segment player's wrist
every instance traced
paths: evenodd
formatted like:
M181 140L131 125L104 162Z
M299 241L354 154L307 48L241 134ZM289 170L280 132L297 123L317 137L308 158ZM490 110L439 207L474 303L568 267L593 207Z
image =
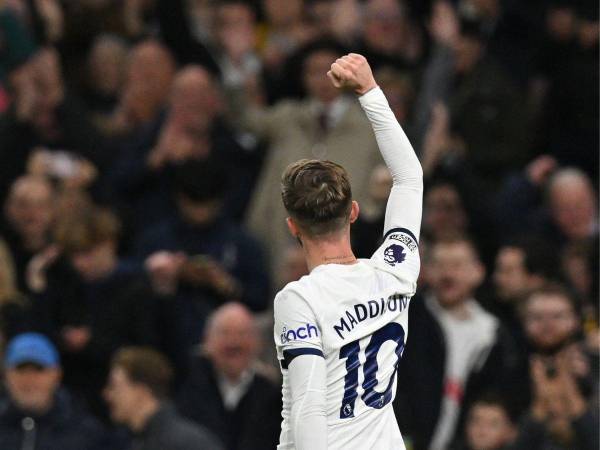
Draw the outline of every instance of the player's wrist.
M373 80L373 82L365 86L362 86L356 89L355 90L356 95L361 96L365 95L366 94L372 90L378 87L377 83Z

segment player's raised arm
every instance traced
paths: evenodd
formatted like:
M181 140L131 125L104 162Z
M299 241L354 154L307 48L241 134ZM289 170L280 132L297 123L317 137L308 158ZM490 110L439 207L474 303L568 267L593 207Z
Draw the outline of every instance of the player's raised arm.
M404 228L410 231L418 241L420 230L422 211L423 175L420 163L405 133L393 114L383 93L377 85L367 60L361 55L351 53L336 60L327 75L336 87L351 89L358 95L361 105L373 127L380 151L393 177L393 185L386 210L384 234L396 228Z

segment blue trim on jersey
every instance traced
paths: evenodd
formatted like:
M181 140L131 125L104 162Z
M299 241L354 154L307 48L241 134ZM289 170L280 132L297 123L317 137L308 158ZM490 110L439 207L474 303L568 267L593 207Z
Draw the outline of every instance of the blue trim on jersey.
M406 234L410 236L415 242L418 246L419 241L418 240L415 236L409 229L403 228L393 228L388 231L385 234L383 238L384 241L391 234L397 232L401 232Z
M299 348L295 349L283 350L283 357L284 359L280 361L281 366L283 369L287 369L292 361L297 357L303 355L313 355L317 356L324 357L323 352L320 350L313 348Z

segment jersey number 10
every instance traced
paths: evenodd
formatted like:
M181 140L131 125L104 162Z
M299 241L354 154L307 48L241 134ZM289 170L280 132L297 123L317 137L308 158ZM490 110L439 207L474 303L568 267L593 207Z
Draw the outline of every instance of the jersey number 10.
M364 391L361 398L367 406L378 409L382 408L391 401L393 382L404 347L405 331L399 323L391 322L381 328L373 334L365 350L366 359L364 365L364 380L362 384ZM346 368L347 372L345 378L344 395L340 412L340 419L354 417L355 402L358 395L358 371L361 364L359 360L360 341L356 340L343 346L340 350L340 359L346 358ZM390 340L396 343L395 353L398 358L394 366L394 371L384 392L379 392L374 389L378 385L377 374L378 369L377 356L382 344Z

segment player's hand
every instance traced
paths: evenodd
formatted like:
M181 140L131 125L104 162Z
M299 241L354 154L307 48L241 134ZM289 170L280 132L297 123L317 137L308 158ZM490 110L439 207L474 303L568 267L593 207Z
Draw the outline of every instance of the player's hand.
M336 88L343 88L352 90L358 95L362 95L374 88L378 86L373 76L372 71L365 57L359 54L351 53L336 60L331 66L331 70L327 72L327 75Z

